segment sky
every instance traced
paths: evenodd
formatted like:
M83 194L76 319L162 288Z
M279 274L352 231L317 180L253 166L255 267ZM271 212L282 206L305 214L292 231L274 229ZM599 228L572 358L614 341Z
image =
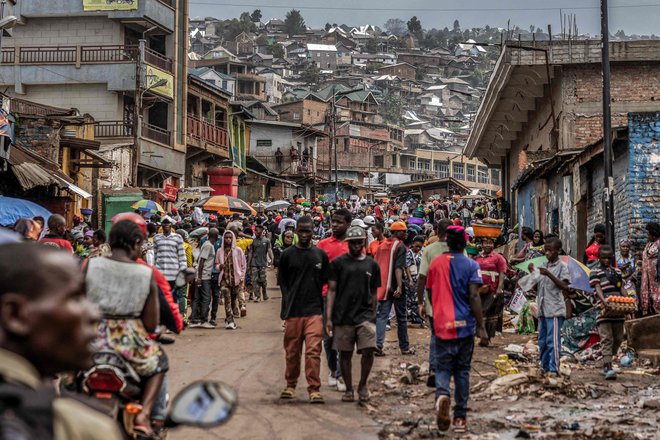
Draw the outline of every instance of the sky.
M300 9L307 25L313 27L323 27L326 22L355 26L365 24L382 26L388 18L400 18L406 21L416 14L425 29L451 27L457 18L462 28L491 26L506 28L508 19L513 24L527 30L531 24L545 30L550 23L554 34L559 33L561 13L576 15L579 33L600 34L600 0L387 0L274 0L190 0L190 16L210 16L221 19L238 17L241 12L261 9L264 21L273 18L284 18L287 11L293 8ZM609 0L609 23L611 34L622 28L628 34L660 34L660 0Z

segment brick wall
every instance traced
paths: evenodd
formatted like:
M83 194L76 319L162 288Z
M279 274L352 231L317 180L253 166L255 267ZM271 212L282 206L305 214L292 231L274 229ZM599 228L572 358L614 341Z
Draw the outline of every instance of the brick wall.
M628 187L630 206L629 210L628 237L636 242L636 246L642 246L646 241L646 233L645 226L649 221L660 221L660 112L651 112L647 113L631 113L629 119L629 165L630 169Z

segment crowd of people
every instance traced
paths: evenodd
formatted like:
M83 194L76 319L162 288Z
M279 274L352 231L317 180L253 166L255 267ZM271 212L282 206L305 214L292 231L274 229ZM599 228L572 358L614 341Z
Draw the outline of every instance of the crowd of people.
M143 410L136 420L136 429L147 437L162 428L166 406L168 359L162 345L174 342L168 331L178 333L187 328L215 329L218 325L218 307L224 304L224 328L233 331L248 314L248 304L269 300L268 273L273 267L282 296L280 317L284 329L285 386L279 397L294 399L303 356L309 402L324 403L320 373L322 352L330 372L327 385L341 392L341 401L352 402L356 399L351 367L354 350L361 355L361 372L357 385L357 400L367 402L370 398L368 378L376 357L391 355L393 348L385 345L387 331L396 326L398 349L403 356L416 354L408 334L409 324L429 329L430 385L436 388L435 409L439 430L467 431L470 366L475 343L486 346L503 331L504 308L511 302L519 280L529 272L535 283L524 292L535 299L541 372L550 376L560 374L561 326L585 303L606 310L608 296L621 295L637 298L639 316L660 312L658 253L660 245L660 224L647 224L648 240L643 249L635 249L632 242L623 239L616 248L606 243L604 225L596 225L582 260L590 269L589 281L593 294L575 289L560 238L555 233L510 225L509 204L502 198L467 203L457 198L424 201L415 199L372 202L361 199L330 204L317 201L251 216L238 213L225 216L186 210L163 213L128 212L114 217L111 231L92 230L84 218L76 217L70 227L63 216L54 214L47 218L20 219L14 227L15 236L0 235L1 240L35 241L46 246L11 244L2 247L22 258L0 258L1 357L12 351L32 362L28 348L18 350L12 339L22 336L9 308L14 294L32 302L51 280L40 274L33 280L21 282L4 280L27 269L16 266L29 257L39 266L59 264L71 273L68 258L57 264L49 261L58 255L46 247L77 256L81 275L70 274L77 287L102 314L93 319L96 333L95 349L112 349L122 354L144 380ZM603 373L606 379L617 378L613 360L623 339L623 317L609 317L601 311L597 321L603 355ZM501 233L498 237L480 236L474 227L485 219L500 219ZM43 376L85 365L53 361L53 367L34 365ZM454 410L451 418L450 381L454 378ZM0 369L0 376L12 378L10 369ZM537 267L529 260L545 257Z

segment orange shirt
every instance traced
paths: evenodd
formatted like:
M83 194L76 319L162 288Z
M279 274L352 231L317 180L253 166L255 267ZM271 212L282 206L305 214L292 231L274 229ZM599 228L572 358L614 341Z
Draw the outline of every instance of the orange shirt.
M375 240L371 242L369 245L369 246L368 250L370 255L373 256L375 255L377 250L379 246L382 242L382 239L381 241L377 240Z

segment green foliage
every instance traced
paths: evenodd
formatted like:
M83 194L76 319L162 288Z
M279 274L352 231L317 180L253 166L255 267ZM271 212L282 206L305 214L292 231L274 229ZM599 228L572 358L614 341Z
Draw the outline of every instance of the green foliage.
M318 86L320 79L320 70L315 63L311 63L301 74L301 80L305 82L309 86Z
M382 96L380 103L380 113L385 121L390 124L400 125L404 125L404 120L403 115L407 109L407 100L400 96L386 91Z
M409 32L413 35L419 40L422 40L423 36L423 31L421 23L419 19L415 16L413 16L407 23L407 27Z
M262 13L260 9L256 9L252 12L251 16L251 20L256 23L260 22L262 18Z
M286 13L285 22L284 20L286 30L289 36L304 34L306 27L304 19L301 14L299 10L293 9Z
M378 43L376 39L374 38L369 38L366 43L365 46L365 50L369 53L373 53L371 54L378 52Z
M285 52L284 48L280 43L276 43L270 46L270 51L274 58L284 58L285 54Z

